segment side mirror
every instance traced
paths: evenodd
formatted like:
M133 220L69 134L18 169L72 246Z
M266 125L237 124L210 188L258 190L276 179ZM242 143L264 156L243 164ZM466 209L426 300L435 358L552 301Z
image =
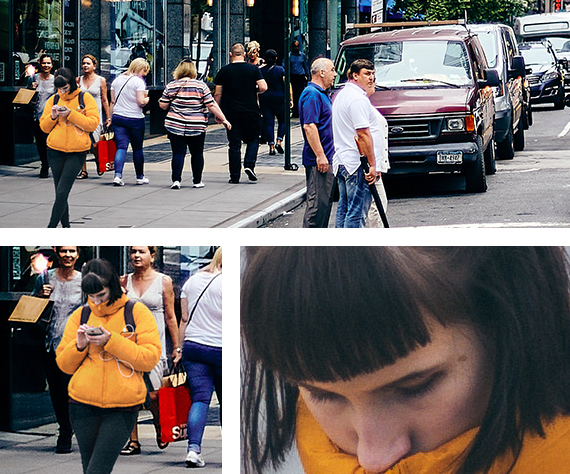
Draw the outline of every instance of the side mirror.
M479 86L482 88L487 86L494 87L498 87L500 84L499 75L497 71L493 69L485 69L485 73L486 79L487 80L479 81Z
M523 56L514 56L512 62L512 69L509 69L508 74L509 78L515 78L520 76L525 78L526 70Z

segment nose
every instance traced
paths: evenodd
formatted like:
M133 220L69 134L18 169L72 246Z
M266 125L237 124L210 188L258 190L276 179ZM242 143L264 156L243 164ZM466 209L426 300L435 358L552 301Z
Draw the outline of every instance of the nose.
M384 416L380 417L374 416L369 412L363 415L360 419L356 421L355 426L358 438L357 455L359 463L366 471L379 472L383 472L389 469L402 459L410 455L412 448L410 434L405 423L400 420Z

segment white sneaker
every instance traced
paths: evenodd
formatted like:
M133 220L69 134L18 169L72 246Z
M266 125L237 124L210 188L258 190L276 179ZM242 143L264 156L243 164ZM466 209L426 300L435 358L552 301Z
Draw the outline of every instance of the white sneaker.
M170 188L171 189L177 190L181 189L181 185L180 181L174 181Z
M188 453L185 461L188 467L192 468L193 467L203 467L205 466L205 462L203 459L200 454L199 454L194 451L190 450Z
M204 188L205 184L204 186L203 182L199 182L201 183L197 183L193 184L193 188Z
M114 186L124 186L125 184L122 179L118 176L115 176L114 180L113 181Z
M149 179L143 176L143 178L137 178L136 183L138 185L150 184L149 183Z

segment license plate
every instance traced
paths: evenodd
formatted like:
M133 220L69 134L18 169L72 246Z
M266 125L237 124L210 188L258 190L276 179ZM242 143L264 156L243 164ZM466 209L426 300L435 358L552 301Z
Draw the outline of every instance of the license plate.
M457 152L443 152L437 151L437 164L461 164L463 160L462 153L461 151Z

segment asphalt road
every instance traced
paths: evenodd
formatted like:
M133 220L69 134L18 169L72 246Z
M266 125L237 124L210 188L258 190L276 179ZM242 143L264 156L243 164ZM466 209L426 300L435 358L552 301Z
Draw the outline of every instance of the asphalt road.
M425 226L446 227L570 227L570 124L569 109L555 111L550 105L534 106L534 124L526 131L524 151L517 152L514 159L509 161L497 161L497 174L488 177L488 191L480 194L465 193L464 180L461 176L435 175L420 177L400 176L394 177L388 176L385 182L389 198L388 217L391 227L421 227ZM301 204L298 208L269 223L267 227L284 228L289 227L294 228L301 227L305 204ZM334 208L329 227L334 227Z

